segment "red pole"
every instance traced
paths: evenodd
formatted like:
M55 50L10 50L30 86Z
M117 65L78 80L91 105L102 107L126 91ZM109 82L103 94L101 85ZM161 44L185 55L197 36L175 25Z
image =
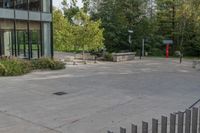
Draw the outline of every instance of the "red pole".
M166 58L169 58L169 44L167 44L166 47Z

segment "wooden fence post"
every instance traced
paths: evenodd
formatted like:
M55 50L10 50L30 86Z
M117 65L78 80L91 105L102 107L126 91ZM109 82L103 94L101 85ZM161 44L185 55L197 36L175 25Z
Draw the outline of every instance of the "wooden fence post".
M131 133L137 133L137 126L133 124L132 123L131 129Z
M152 119L152 133L158 133L158 120L156 119Z
M170 114L170 128L169 126L170 131L169 133L176 133L176 129L177 129L177 133L200 133L200 108L192 108L192 110L188 109L184 112L178 112L178 123L176 123L176 114ZM168 117L164 116L162 116L161 119L161 133L168 133L167 131L168 129ZM152 119L152 133L158 133L159 124L157 119ZM148 123L143 121L142 124L142 133L148 133ZM132 124L131 127L131 133L138 133L138 129L137 125ZM120 133L127 133L126 128L124 128L120 127ZM109 131L106 132L109 133L113 133L115 132Z
M200 108L198 108L199 112L199 133L200 133Z
M163 116L161 118L161 133L167 133L167 117Z
M193 108L192 111L192 133L197 133L197 129L198 115L198 108Z
M142 133L148 133L148 123L146 122L142 122Z
M186 110L185 113L186 113L185 116L185 133L190 133L191 127L191 110Z
M184 117L184 113L182 112L178 112L178 133L183 133L183 129Z
M120 133L126 133L126 129L121 127L120 128Z
M176 129L176 114L170 114L170 133L175 133Z

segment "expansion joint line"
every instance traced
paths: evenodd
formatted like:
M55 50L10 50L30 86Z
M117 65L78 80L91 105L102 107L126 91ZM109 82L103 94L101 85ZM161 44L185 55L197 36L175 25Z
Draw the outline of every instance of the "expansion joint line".
M29 120L27 120L23 118L9 113L5 111L1 111L0 109L0 113L4 114L10 117L14 117L21 120L26 122L29 123L33 124L33 125L42 127L48 130L53 131L57 133L64 133L62 132L49 127L45 126L41 124L36 123Z

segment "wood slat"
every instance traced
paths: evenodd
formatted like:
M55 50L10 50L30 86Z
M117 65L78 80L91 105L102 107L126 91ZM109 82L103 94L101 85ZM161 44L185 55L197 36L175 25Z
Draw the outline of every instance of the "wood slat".
M174 114L170 114L170 133L175 133L176 129L176 115Z
M199 128L199 133L200 133L200 108L198 108L199 112L199 117L198 124L199 122L199 127L198 130Z
M167 133L167 117L163 116L161 118L161 133Z
M152 133L158 133L158 120L156 119L152 119Z
M137 125L132 124L131 129L131 133L137 133Z
M120 128L120 133L126 133L126 129L121 127Z
M146 122L142 122L142 133L148 133L148 123Z
M185 133L190 133L191 127L191 110L186 110L185 113Z
M184 113L182 112L178 112L178 133L183 133L183 129L184 117Z
M197 133L197 129L198 115L198 108L193 108L192 111L192 133Z

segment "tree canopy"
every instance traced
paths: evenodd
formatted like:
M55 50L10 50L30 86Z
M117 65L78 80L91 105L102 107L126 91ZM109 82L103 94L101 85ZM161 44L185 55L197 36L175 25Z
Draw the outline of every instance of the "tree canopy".
M63 7L64 19L62 15L62 20L65 19L67 21L62 25L66 25L66 30L69 25L73 31L67 30L65 34L69 36L76 36L76 39L68 40L71 44L81 47L85 47L92 48L102 47L103 42L108 51L113 52L128 51L135 51L139 52L141 49L142 39L145 39L146 47L146 51L153 54L157 52L161 55L164 55L165 47L162 43L164 39L169 39L174 41L173 45L171 47L171 55L173 55L176 51L180 51L186 55L191 56L200 56L200 0L122 0L83 0L83 7L81 8L77 6L77 0L63 0ZM130 34L132 37L132 42L130 45L128 37ZM133 30L133 34L128 33L128 30ZM98 41L98 45L94 43ZM62 34L57 32L56 34ZM78 22L79 24L74 24ZM88 42L92 42L91 44Z
M53 14L54 35L54 39L55 49L59 51L70 51L89 50L87 51L101 49L103 46L103 40L104 42L103 33L103 28L99 28L101 27L101 21L99 20L91 20L90 16L82 9L79 9L76 5L77 1L73 0L69 2L69 1L64 0L62 3L64 7L63 8L62 10L56 9L54 9Z

